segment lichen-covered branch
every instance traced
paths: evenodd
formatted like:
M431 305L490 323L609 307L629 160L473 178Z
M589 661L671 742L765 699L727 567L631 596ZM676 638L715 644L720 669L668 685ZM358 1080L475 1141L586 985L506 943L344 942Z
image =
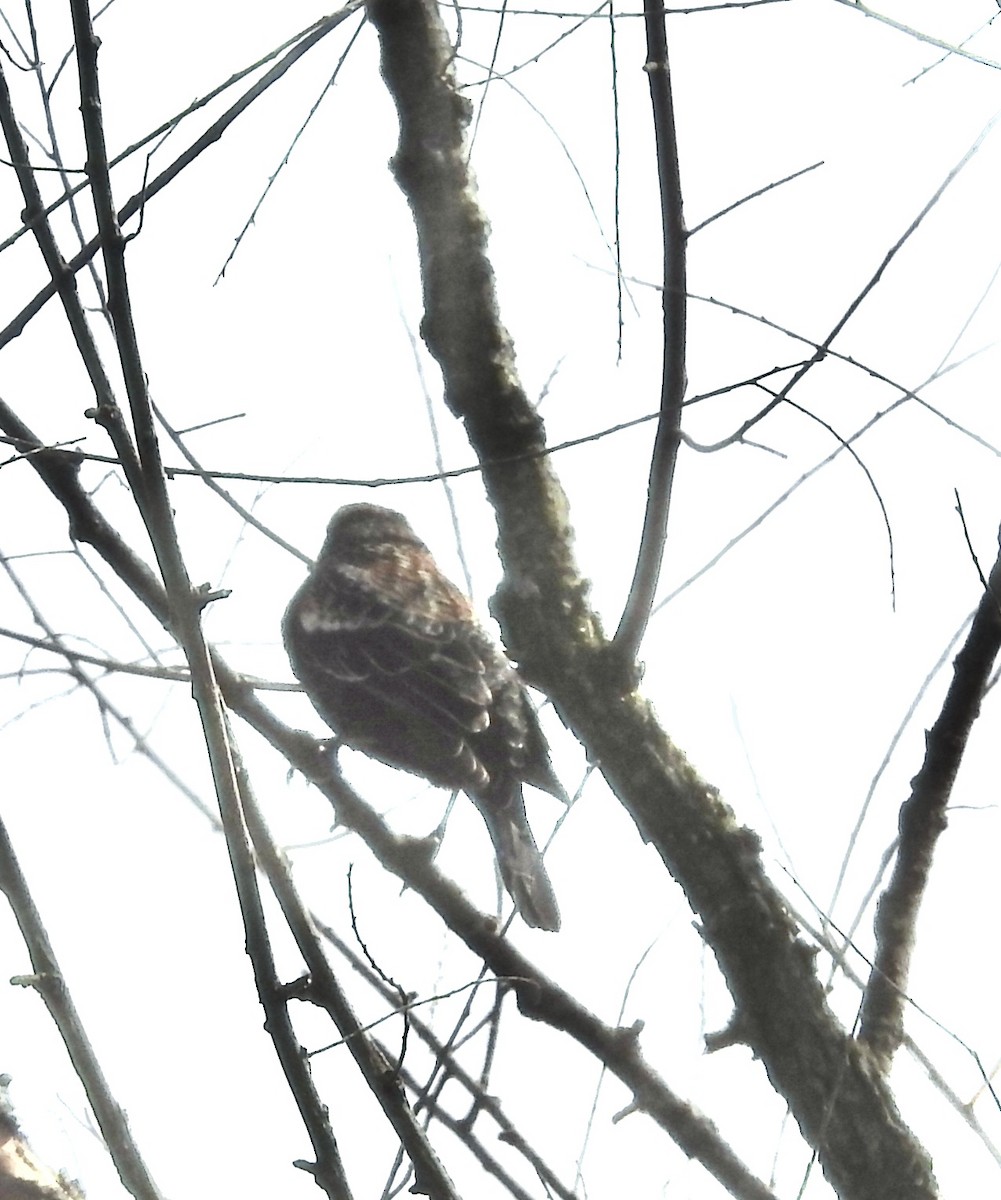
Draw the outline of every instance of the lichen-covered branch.
M497 309L486 245L486 222L479 208L465 153L466 104L454 91L451 52L437 6L429 0L371 0L368 10L381 38L383 75L399 110L401 131L394 169L415 216L424 281L426 342L442 368L447 402L466 425L496 511L506 576L495 603L509 649L528 678L542 686L684 891L720 964L736 1005L734 1025L760 1058L774 1087L785 1097L832 1185L845 1200L912 1200L937 1194L929 1158L904 1125L885 1082L872 1070L867 1054L837 1023L814 970L813 955L764 871L757 837L738 825L728 807L673 745L605 642L576 567L563 492L547 459L497 464L498 455L533 449L544 432L517 379L514 355Z
M940 713L926 737L926 750L922 767L912 781L912 792L900 809L899 838L893 875L879 902L875 924L877 947L862 1009L860 1038L886 1070L904 1037L903 1018L917 919L929 878L935 849L947 823L946 811L956 776L996 658L1001 650L1001 554L994 565L963 646L955 658L953 678Z

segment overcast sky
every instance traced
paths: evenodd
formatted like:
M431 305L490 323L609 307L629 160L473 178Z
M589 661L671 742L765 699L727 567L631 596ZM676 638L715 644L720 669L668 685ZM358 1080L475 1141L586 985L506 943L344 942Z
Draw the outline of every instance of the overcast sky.
M681 456L658 607L643 649L645 685L669 734L765 842L770 873L807 921L851 926L877 876L950 673L939 671L897 742L845 863L871 784L913 701L981 594L962 522L985 573L996 556L999 502L997 130L988 125L1001 104L996 3L896 4L894 17L987 61L952 56L835 0L812 0L676 16L669 23L686 217L691 228L768 183L814 168L704 227L690 242L689 398L810 357L974 144L983 139L834 341L835 351L773 415L754 429L755 445ZM150 206L128 254L139 339L154 398L176 429L236 416L186 439L208 469L367 481L435 472L428 394L447 468L473 462L461 429L441 403L439 374L417 340L421 311L412 221L388 170L397 122L379 75L375 31L363 27L331 90L323 92L359 22L356 16L323 41ZM5 765L4 816L98 1053L166 1196L309 1196L315 1185L287 1164L309 1153L255 1000L222 840L113 722L107 739L94 699L49 672L55 660L6 641L0 664L0 749ZM551 443L575 439L654 412L660 395L659 221L641 20L622 12L614 27L619 124L612 118L610 22L604 9L588 22L516 11L505 18L491 87L482 87L498 30L497 13L464 12L458 70L477 109L473 160L491 227L499 295L528 393L539 398ZM730 1002L682 897L594 775L548 856L565 920L560 935L515 932L544 969L607 1020L645 1020L644 1048L759 1174L793 1197L806 1167L802 1150L743 1048L705 1056L703 1034L726 1025ZM998 711L992 692L963 767L919 930L909 1031L964 1102L979 1091L975 1049L988 1072L1001 1058L996 1003ZM99 20L104 113L115 154L323 14L308 4L117 3ZM426 997L469 981L477 967L352 839L329 839L330 808L241 729L267 814L310 904L346 933L346 864L391 972ZM278 623L304 567L187 477L170 487L192 579L233 590L207 614L207 630L237 669L288 683ZM382 487L233 483L234 495L281 536L313 556L333 508L364 496L406 511L451 576L464 584L463 556L481 614L500 577L490 513L475 473L454 480L462 557L440 482ZM0 548L53 626L92 653L140 661L147 652L70 549L63 515L21 464L0 471ZM1 1069L38 1152L104 1198L121 1194L51 1025L30 989L0 988ZM653 428L649 422L561 452L554 460L570 499L582 566L607 626L614 629L633 571ZM3 353L2 395L42 437L112 452L84 411L93 401L61 313L53 302ZM589 1197L620 1196L627 1162L632 1198L721 1196L720 1188L637 1117L611 1125L626 1095L606 1084L583 1170ZM598 1069L520 1027L527 1050L498 1071L521 1121L549 1128L549 1153L572 1182ZM944 1197L997 1189L997 1159L903 1052L895 1074L902 1111L933 1152ZM184 686L110 678L105 687L157 752L208 802L209 780ZM442 817L445 794L346 754L348 775L403 831L427 834ZM391 1158L389 1146L351 1145L355 1088L334 1050L313 1061L362 1195L378 1195ZM488 847L470 805L458 802L440 860L483 906L495 903ZM723 438L768 397L750 387L690 406L684 426L699 443ZM3 325L46 280L36 247L25 237L4 252ZM64 162L78 169L83 157L72 61L53 92ZM240 83L155 145L153 177L244 89ZM581 753L550 712L544 715L560 775L572 792L586 775ZM84 477L123 528L137 527L117 475L91 463ZM71 43L63 8L37 15L47 81ZM46 139L33 78L5 67L23 125ZM0 911L0 979L30 969L13 920ZM39 633L8 577L0 578L0 626ZM23 202L9 172L0 176L1 237L18 229ZM303 697L276 693L268 699L288 721L324 733ZM617 137L623 293L620 354L614 262ZM115 170L119 203L142 185L145 150ZM777 500L878 413L871 431L772 510ZM229 256L303 121L323 100L228 263ZM529 812L541 838L553 827L559 805L532 793ZM545 1075L556 1073L580 1101L553 1115ZM850 1027L859 992L839 981L832 1002ZM1001 1115L988 1096L974 1109L998 1147ZM488 1196L468 1162L456 1175L468 1195ZM706 573L698 573L765 512L771 514ZM871 950L871 901L855 935L863 954ZM172 662L164 634L146 621L141 631ZM280 942L281 968L294 977L299 963ZM816 1171L803 1195L831 1195ZM23 11L7 11L20 39L27 36ZM78 244L60 220L67 258Z

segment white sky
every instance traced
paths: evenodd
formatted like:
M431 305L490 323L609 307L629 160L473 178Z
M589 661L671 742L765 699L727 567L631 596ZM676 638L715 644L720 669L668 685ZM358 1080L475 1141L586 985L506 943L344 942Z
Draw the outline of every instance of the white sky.
M910 401L856 445L884 500L895 540L896 608L891 607L886 528L864 471L842 454L715 567L657 614L644 647L645 687L672 737L765 841L774 878L809 921L827 906L868 787L912 699L979 594L953 497L956 488L985 573L996 555L1000 429L997 381L999 135L995 130L886 272L834 347L906 388L982 349L929 387L925 399L990 445L985 447ZM366 29L218 286L212 282L356 25L327 38L148 209L129 256L139 337L154 396L176 428L243 413L188 440L210 468L370 478L434 471L433 446L409 338L421 319L412 226L386 165L396 143L395 115L378 76L375 33ZM289 1162L310 1152L261 1024L221 840L115 729L113 764L94 703L52 675L17 677L25 652L9 643L0 662L0 748L5 764L4 816L99 1056L165 1195L180 1198L316 1194ZM687 217L691 226L749 192L822 159L825 165L710 225L691 242L689 287L821 341L1001 104L998 69L940 57L940 52L832 0L805 1L673 18L669 26ZM500 81L488 90L474 152L504 310L530 395L552 378L543 410L554 443L654 411L659 378L658 228L641 21L618 23L623 269L632 278L619 363L611 267L613 137L607 19L592 21L533 63L571 22L513 14L505 23L498 63L550 124ZM757 1065L739 1048L705 1056L701 1036L726 1024L730 1005L681 898L599 780L592 779L548 858L565 918L560 935L514 934L547 972L610 1022L644 950L623 1019L644 1019L643 1049L676 1090L708 1112L750 1167L795 1197L806 1161ZM978 1092L976 1066L949 1035L976 1049L988 1070L1001 1058L996 1016L997 705L992 693L971 743L923 912L910 995L948 1031L913 1013L910 1032L964 1101ZM175 3L166 11L119 0L100 21L104 109L113 153L322 14L310 5ZM668 596L837 444L828 431L786 408L753 435L784 457L745 447L681 458L661 589ZM192 576L234 589L207 619L233 665L287 681L277 622L303 567L242 524L194 480L177 480L171 490ZM308 902L346 934L346 864L381 963L424 997L471 980L476 967L351 838L291 853ZM0 987L0 1067L38 1152L104 1198L120 1194L52 1027L31 990ZM595 605L613 629L631 577L653 427L648 424L557 456ZM599 1073L596 1064L510 1014L519 1050L491 1084L570 1182ZM3 355L2 395L43 436L110 451L83 411L92 401L59 311L52 304ZM722 1191L641 1116L610 1124L625 1095L606 1081L584 1167L587 1196L719 1198ZM754 321L693 300L690 309L690 396L808 356L809 350ZM933 1152L943 1196L989 1194L999 1165L904 1053L896 1071L901 1108ZM139 659L139 644L74 560L58 554L13 563L53 625L95 652ZM935 679L874 794L833 919L850 924L875 875L950 675ZM359 1196L378 1195L393 1151L339 1051L314 1061ZM111 679L106 688L190 785L209 795L185 688ZM361 496L359 489L235 484L234 493L282 536L314 554L332 508ZM297 846L327 838L329 807L240 729L276 837ZM0 553L66 550L65 520L21 465L0 471ZM794 395L846 438L900 394L860 369L828 361ZM347 756L351 778L408 832L427 833L439 820L446 797L414 780ZM488 511L475 475L454 482L476 601L483 613L499 575ZM487 842L469 805L458 803L440 859L485 907L493 902ZM452 577L462 577L440 484L382 489L376 499L406 511ZM893 15L948 42L962 41L997 12L996 4L898 4ZM11 318L45 278L26 238L6 253L0 324ZM685 426L701 441L725 436L762 398L750 391L690 409ZM448 467L473 461L423 356ZM82 158L71 65L55 96L67 163ZM490 56L497 16L465 14L463 54L478 64ZM0 909L0 979L28 971L27 959L8 913ZM154 174L229 102L227 96L170 136L151 162ZM556 764L571 789L582 777L581 753L550 718ZM70 42L62 8L40 26L49 74ZM35 633L26 607L3 579L0 624ZM1 236L17 228L22 205L8 172L0 177ZM464 1195L494 1196L459 1150L448 1163ZM30 77L12 81L25 125L44 130ZM304 698L275 695L274 706L291 721L322 732ZM1001 62L1000 20L968 43L974 53ZM113 177L122 200L138 187L146 163L139 154ZM126 496L111 477L97 495L130 528ZM553 802L534 794L529 809L541 835L557 816ZM975 1111L998 1146L1001 1116L987 1097ZM840 984L833 1003L850 1024L858 993ZM319 1019L304 1018L303 1038L330 1039ZM279 935L281 965L292 977L300 966ZM817 1172L804 1195L830 1196ZM871 913L856 938L871 950ZM382 1011L358 992L365 1017Z

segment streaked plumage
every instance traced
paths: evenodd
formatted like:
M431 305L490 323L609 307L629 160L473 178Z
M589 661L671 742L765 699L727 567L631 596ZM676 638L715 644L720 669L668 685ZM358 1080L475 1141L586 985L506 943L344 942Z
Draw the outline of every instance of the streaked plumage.
M560 917L553 890L526 818L522 784L527 782L565 801L567 797L552 769L547 745L527 694L514 667L476 619L467 598L440 573L430 553L401 514L374 505L352 504L335 512L318 559L284 614L283 633L292 668L319 714L344 742L386 763L423 776L437 786L466 791L484 817L496 851L504 882L526 924L545 929L558 930Z

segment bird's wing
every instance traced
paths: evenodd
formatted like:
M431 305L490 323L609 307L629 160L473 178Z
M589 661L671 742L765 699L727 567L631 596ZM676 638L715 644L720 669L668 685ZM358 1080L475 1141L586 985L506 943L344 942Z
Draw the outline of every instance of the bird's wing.
M440 603L433 609L391 603L368 587L342 585L338 589L308 591L289 609L290 641L295 644L295 624L305 634L312 670L377 693L387 704L413 714L427 713L429 719L443 718L464 732L477 733L489 726L492 696L479 639L467 636L470 626L462 620L446 620ZM456 592L468 612L464 597Z

